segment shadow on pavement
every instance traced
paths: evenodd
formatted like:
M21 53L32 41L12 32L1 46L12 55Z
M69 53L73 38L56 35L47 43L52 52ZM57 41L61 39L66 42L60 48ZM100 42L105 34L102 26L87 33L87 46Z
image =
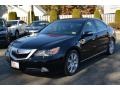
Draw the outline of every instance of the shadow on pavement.
M65 77L64 73L61 71L49 73L41 73L40 70L36 69L32 70L25 70L23 73L34 76L41 77L54 78L58 78ZM80 67L78 72L79 72L84 69L91 65L104 58L108 56L103 54L102 54L100 55L99 55L96 57L89 60L83 61L85 62L80 63Z

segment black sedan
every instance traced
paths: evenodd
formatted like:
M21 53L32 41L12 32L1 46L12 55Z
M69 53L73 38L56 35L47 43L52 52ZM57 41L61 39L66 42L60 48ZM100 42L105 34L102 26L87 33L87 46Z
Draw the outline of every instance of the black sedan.
M59 20L52 23L43 29L38 35L34 36L26 36L19 39L11 43L6 52L6 56L9 57L8 61L10 61L10 64L12 68L21 69L19 70L32 69L36 69L36 68L41 70L41 72L49 72L60 69L61 70L67 75L71 75L75 74L80 66L80 62L82 62L89 59L102 53L113 54L115 49L115 40L116 42L115 31L109 26L108 26L103 22L101 20L88 18L84 18L82 19L69 19Z
M29 35L37 33L47 26L49 23L48 21L33 21L32 23L25 28L25 32L28 36Z

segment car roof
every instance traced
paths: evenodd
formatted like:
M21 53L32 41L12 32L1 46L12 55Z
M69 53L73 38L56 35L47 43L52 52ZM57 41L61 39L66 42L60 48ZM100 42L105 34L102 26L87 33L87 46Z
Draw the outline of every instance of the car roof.
M93 20L97 20L102 21L100 19L92 18L69 18L65 19L61 19L56 21L79 21L84 20L82 21Z

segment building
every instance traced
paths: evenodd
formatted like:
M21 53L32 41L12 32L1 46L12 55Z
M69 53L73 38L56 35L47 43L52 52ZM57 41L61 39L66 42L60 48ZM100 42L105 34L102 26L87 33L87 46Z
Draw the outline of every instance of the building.
M8 12L16 12L18 17L27 17L28 13L30 10L30 6L24 5L8 5L6 6L7 10L2 16L3 18L7 19L8 17ZM42 9L39 5L34 5L33 8L35 15L36 16L42 16L46 14L46 11Z
M120 10L120 5L107 5L103 6L104 10L104 14L113 13L117 12L116 11L116 10Z

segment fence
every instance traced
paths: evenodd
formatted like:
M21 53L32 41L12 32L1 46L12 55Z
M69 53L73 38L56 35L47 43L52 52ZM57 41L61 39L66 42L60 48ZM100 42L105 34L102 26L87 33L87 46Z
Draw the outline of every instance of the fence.
M102 18L104 22L108 24L112 22L114 22L115 14L102 14ZM49 20L50 16L38 16L39 18L39 20L43 20L47 21L51 20L50 19ZM72 15L59 15L60 20L61 19L72 18ZM92 14L88 15L83 15L82 14L83 18L94 18L94 15ZM20 17L20 19L25 21L26 23L28 21L27 18L28 17Z

